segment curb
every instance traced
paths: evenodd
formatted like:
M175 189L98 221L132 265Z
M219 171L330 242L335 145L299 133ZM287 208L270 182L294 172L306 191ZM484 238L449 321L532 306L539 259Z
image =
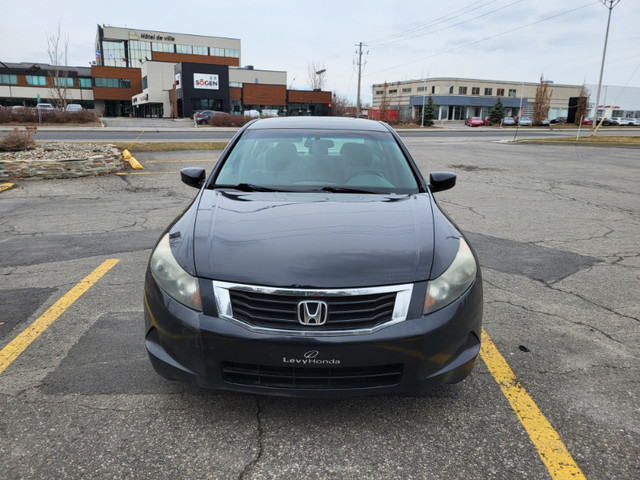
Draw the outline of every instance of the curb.
M0 192L13 188L16 185L13 183L0 183Z

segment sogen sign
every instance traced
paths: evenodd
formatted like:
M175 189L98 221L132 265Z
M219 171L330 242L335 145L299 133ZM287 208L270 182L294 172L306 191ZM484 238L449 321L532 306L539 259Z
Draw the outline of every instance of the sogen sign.
M217 74L204 74L194 73L194 88L199 89L210 89L219 90L219 80Z

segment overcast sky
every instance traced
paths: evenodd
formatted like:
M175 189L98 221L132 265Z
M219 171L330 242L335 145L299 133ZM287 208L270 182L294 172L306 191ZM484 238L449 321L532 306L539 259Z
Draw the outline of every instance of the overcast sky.
M565 84L598 84L608 11L600 0L352 0L296 1L292 0L232 1L204 0L109 0L101 2L86 0L30 1L0 0L2 19L0 30L0 61L48 63L47 37L56 33L58 21L63 35L68 37L69 65L86 66L94 59L94 44L97 24L146 30L237 38L241 40L241 63L260 69L287 71L289 85L298 89L309 89L309 65L316 64L326 68L326 88L355 101L357 89L357 43L364 43L362 90L363 102L371 101L371 84L429 77L451 77L537 82L542 73L546 79ZM623 0L613 9L603 84L640 87L640 0Z

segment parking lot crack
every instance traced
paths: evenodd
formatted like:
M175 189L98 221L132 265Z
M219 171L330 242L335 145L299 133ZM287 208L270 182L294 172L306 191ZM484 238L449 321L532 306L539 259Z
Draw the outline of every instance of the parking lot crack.
M592 305L600 308L610 313L626 319L635 321L640 323L640 318L639 318L621 313L611 308L593 301L578 293L564 290L556 286L550 285L546 286L556 291L571 295L580 299Z
M263 452L263 437L262 410L262 406L259 398L256 398L256 404L257 408L256 412L257 432L257 452L255 456L245 467L239 476L238 480L244 479L250 473L253 468L260 460L262 456Z
M482 214L476 211L473 207L456 203L451 201L440 200L440 203L443 204L453 205L453 206L468 210L469 211L474 214L482 218L482 219L486 219L485 215Z

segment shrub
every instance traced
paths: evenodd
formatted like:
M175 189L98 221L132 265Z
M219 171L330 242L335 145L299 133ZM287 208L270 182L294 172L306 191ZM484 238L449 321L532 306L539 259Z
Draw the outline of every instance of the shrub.
M225 127L241 127L253 119L253 117L250 117L241 115L221 114L210 116L209 123L210 126Z
M0 151L16 151L29 150L35 148L35 143L31 135L31 133L25 130L19 130L15 127L13 131L8 133L0 142Z
M76 112L56 111L42 111L38 115L38 111L34 108L25 107L20 109L13 110L9 109L0 109L0 123L38 124L40 119L42 123L54 123L58 124L75 123L91 123L99 121L96 115L90 111L84 110Z

